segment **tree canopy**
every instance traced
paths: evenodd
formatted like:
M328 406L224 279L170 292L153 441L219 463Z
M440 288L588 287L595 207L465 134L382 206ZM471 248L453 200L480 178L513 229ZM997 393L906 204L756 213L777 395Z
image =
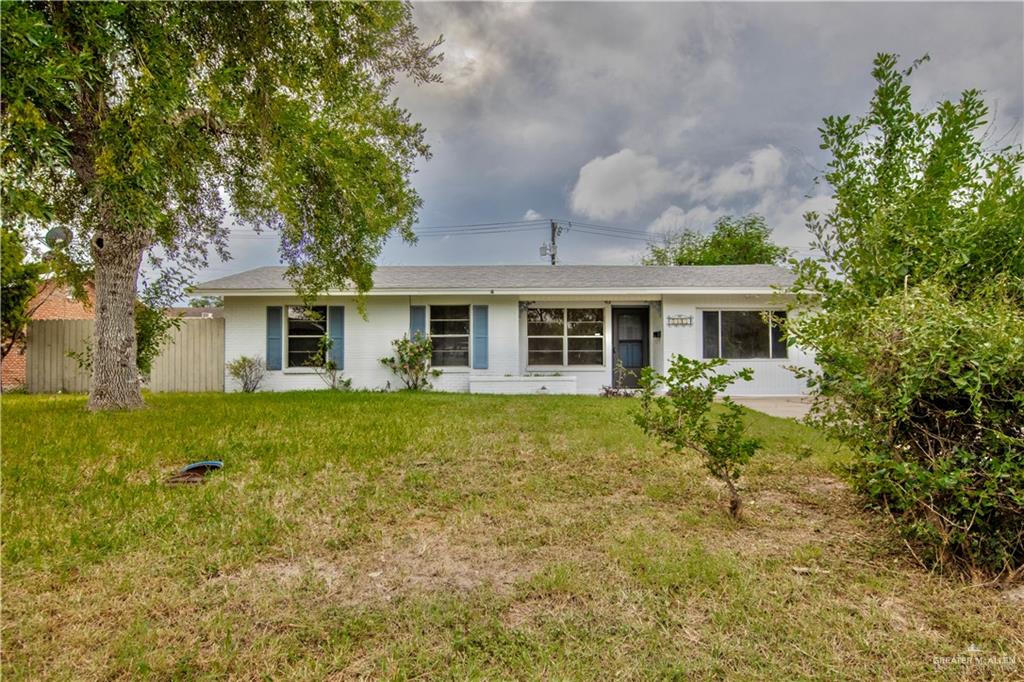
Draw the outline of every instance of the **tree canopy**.
M30 317L29 304L39 289L43 267L38 263L28 260L22 236L18 233L5 227L0 229L0 261L3 265L0 269L0 317L2 321L0 332L0 357L6 357L23 333Z
M771 240L772 233L763 216L752 214L740 217L723 216L715 222L712 232L708 234L688 229L666 236L661 244L649 244L647 257L642 261L647 265L718 265L741 264L770 264L782 262L789 254L788 249L775 245Z
M130 407L142 403L137 379L127 372L134 364L133 319L140 265L144 257L168 279L186 283L187 267L205 265L209 248L227 258L227 213L252 228L276 230L290 279L306 297L338 285L364 290L372 284L373 262L388 236L396 232L409 240L420 200L409 181L415 160L429 154L422 129L389 93L400 75L419 82L436 80L437 42L425 44L418 39L408 3L266 2L32 2L5 4L2 43L2 197L6 221L20 229L61 224L74 236L66 250L95 271L97 307L91 407Z

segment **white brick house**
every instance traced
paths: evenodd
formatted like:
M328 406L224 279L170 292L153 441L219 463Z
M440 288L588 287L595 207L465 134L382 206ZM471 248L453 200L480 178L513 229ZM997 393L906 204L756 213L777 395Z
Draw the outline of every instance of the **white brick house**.
M335 290L317 300L319 322L305 319L300 300L284 279L284 267L263 267L201 284L197 294L224 296L226 361L245 355L265 357L270 370L263 386L269 390L310 389L325 386L306 363L319 335L328 334L334 341L335 358L358 389L401 385L379 359L391 353L391 340L419 331L434 339L434 363L444 374L433 382L437 390L487 392L547 392L594 393L621 380L612 371L618 361L635 370L647 364L661 370L672 355L727 358L729 366L754 368L754 381L735 384L734 395L793 396L807 391L787 366L813 366L813 359L797 347L787 347L779 337L778 324L766 321L765 311L775 311L775 320L784 321L788 297L778 289L792 284L792 274L784 268L767 265L659 267L639 266L442 266L378 267L373 288L365 295L365 316L360 315L353 293ZM228 376L227 390L238 389Z

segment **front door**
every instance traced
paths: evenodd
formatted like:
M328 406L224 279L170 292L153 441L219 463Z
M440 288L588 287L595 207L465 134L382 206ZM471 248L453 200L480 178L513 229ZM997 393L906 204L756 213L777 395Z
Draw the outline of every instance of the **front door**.
M649 324L649 310L645 308L612 308L613 343L613 386L620 388L635 388L643 368L649 364L648 328Z

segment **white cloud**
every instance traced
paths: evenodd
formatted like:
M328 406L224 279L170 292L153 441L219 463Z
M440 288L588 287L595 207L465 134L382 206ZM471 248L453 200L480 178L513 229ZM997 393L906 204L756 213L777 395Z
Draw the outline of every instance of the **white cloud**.
M647 231L652 234L663 235L675 233L685 229L706 230L719 217L720 213L711 209L704 205L699 205L687 210L672 204L647 226Z
M540 220L544 218L540 213L531 208L526 211L523 216L522 219L526 221Z
M771 144L750 153L747 158L717 172L707 180L694 184L690 191L691 196L701 199L710 199L714 201L721 201L745 192L762 191L780 186L785 182L788 169L788 164L783 153Z
M632 213L644 203L680 187L679 179L675 173L661 166L657 158L651 155L643 155L627 148L606 157L596 157L582 167L570 197L570 206L574 212L595 219L609 219Z
M774 238L777 243L790 247L803 248L809 241L810 237L803 218L804 214L813 210L824 216L834 207L834 200L822 190L815 194L807 196L787 188L766 193L751 210L766 217L769 226L773 229Z

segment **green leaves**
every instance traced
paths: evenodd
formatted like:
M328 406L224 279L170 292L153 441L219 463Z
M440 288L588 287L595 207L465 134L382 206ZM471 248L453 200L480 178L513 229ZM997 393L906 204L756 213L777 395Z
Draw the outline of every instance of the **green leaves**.
M852 122L849 116L826 118L821 129L823 146L833 154L826 175L837 203L828 216L807 215L809 227L826 260L796 263L798 301L818 306L816 314L796 317L787 329L792 342L814 351L821 373L803 373L820 399L815 409L817 421L854 446L861 455L854 474L858 487L881 508L888 510L934 561L994 573L1015 571L1024 561L1024 507L1018 502L1024 483L1024 305L1024 155L1019 148L993 150L985 141L988 110L975 89L925 112L913 111L907 77L921 62L901 72L894 55L878 55L873 68L877 86L867 114ZM801 292L816 291L816 301Z
M419 201L408 180L415 160L428 154L422 130L389 94L399 73L419 82L436 80L436 43L422 44L417 37L408 3L370 3L43 3L17 3L5 8L2 47L3 202L7 221L59 222L73 227L84 245L98 229L134 232L186 266L204 263L209 243L224 248L223 196L241 221L282 231L282 254L294 282L305 295L353 285L360 291L370 287L373 261L387 237L396 231L408 239Z
M23 241L19 234L3 226L0 230L0 260L2 264L0 275L0 313L2 317L2 328L0 328L0 349L4 358L12 350L17 340L21 337L30 318L29 303L35 295L40 284L43 269L40 264L28 261Z
M698 453L710 474L726 483L731 495L730 509L734 516L739 513L740 501L733 482L738 480L742 468L761 446L757 440L745 437L741 408L728 397L722 399L725 411L712 418L712 407L716 397L739 379L752 380L753 370L746 368L730 373L722 373L718 369L727 363L725 359L697 360L675 354L665 375L660 375L651 367L644 368L640 378L638 395L640 407L634 414L635 422L648 434L679 453L692 451Z
M782 262L789 254L789 250L771 243L771 230L762 216L752 214L737 218L725 216L717 220L710 236L689 229L667 237L661 245L649 244L649 253L643 262L648 265L714 265L737 264L769 264Z
M435 378L441 375L441 371L431 367L433 347L431 339L427 336L417 332L411 340L408 336L393 341L394 355L380 359L380 363L391 370L400 378L407 389L412 390L426 390L431 387L430 378Z

